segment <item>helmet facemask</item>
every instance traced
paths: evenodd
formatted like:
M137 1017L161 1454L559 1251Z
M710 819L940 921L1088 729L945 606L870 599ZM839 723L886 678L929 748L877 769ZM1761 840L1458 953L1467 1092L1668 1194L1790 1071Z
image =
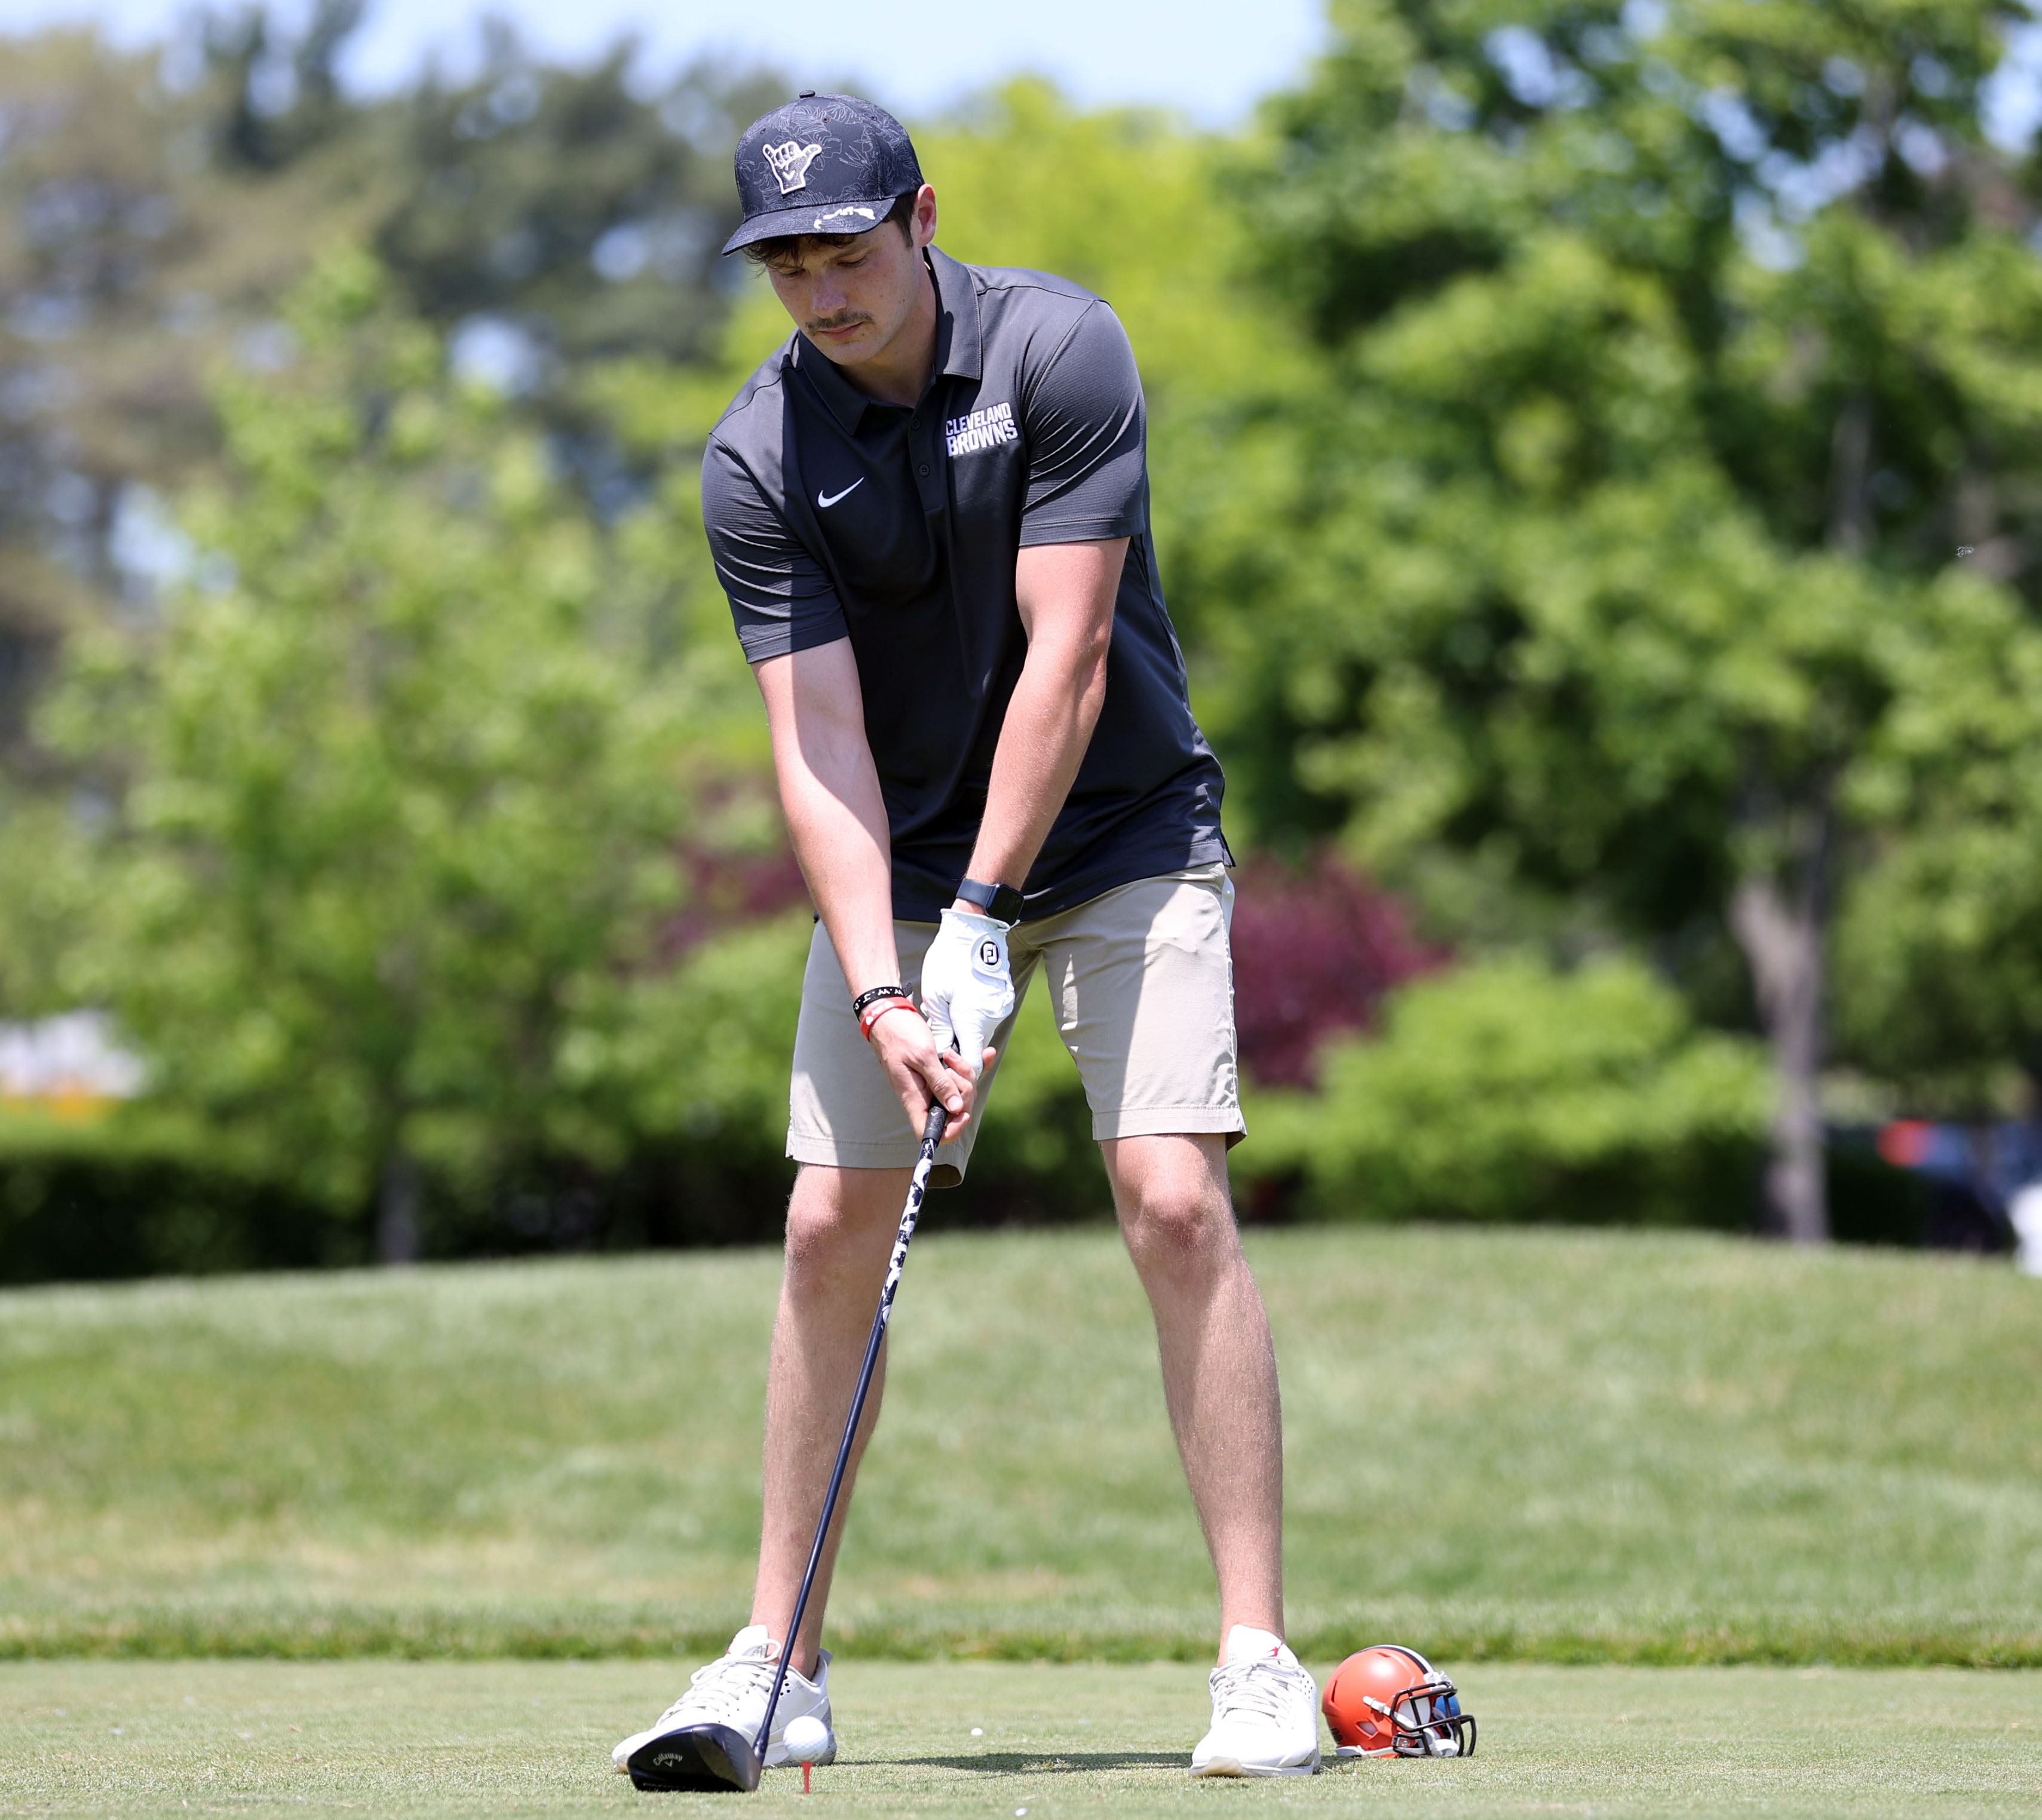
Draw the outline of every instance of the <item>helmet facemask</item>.
M1365 1703L1391 1722L1393 1752L1400 1757L1470 1757L1475 1750L1477 1730L1474 1715L1462 1711L1455 1684L1440 1672L1431 1670L1424 1680L1401 1690L1386 1704L1369 1697Z

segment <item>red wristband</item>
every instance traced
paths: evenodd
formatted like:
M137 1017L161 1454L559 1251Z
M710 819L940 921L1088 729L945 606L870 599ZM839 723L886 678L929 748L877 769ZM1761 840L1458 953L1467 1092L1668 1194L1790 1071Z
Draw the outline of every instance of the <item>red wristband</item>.
M873 1029L878 1020L890 1011L903 1009L916 1010L912 999L904 993L900 996L882 999L862 1009L858 1014L862 1034L870 1043Z

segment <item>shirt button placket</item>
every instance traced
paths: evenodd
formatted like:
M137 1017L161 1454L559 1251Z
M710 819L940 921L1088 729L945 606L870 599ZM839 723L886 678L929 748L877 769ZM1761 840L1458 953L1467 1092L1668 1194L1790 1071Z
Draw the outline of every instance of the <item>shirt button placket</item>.
M916 458L916 469L919 483L918 488L925 511L936 510L944 503L941 495L943 483L936 475L935 434L932 428L925 426L925 415L918 413L910 419L910 441Z

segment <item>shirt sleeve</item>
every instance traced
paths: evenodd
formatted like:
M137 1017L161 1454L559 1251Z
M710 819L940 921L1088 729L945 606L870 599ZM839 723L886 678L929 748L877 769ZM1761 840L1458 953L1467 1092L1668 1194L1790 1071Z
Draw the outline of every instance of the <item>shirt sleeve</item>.
M848 636L847 623L831 582L820 563L797 541L751 472L721 443L712 438L704 455L702 492L703 520L717 576L728 598L737 634L748 663L828 644Z
M1146 528L1145 413L1138 373L1126 332L1107 305L1096 301L1089 305L1031 387L1023 411L1030 465L1019 540L1023 546L1137 536Z

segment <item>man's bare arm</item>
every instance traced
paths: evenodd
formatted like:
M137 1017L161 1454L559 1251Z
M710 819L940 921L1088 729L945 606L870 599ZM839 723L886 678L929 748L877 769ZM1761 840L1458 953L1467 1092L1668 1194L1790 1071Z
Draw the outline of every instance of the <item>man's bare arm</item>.
M797 858L853 995L901 980L892 911L889 825L865 731L859 678L848 639L760 662L753 667L767 708L780 798ZM954 1137L968 1122L973 1084L956 1059L940 1057L921 1017L896 1012L873 1025L872 1041L915 1130L920 1130L935 1092L951 1115L947 1136Z
M1016 600L1030 648L1008 707L994 757L987 802L968 875L977 880L1020 886L1064 805L1090 740L1103 702L1115 602L1128 539L1023 547L1016 560Z

